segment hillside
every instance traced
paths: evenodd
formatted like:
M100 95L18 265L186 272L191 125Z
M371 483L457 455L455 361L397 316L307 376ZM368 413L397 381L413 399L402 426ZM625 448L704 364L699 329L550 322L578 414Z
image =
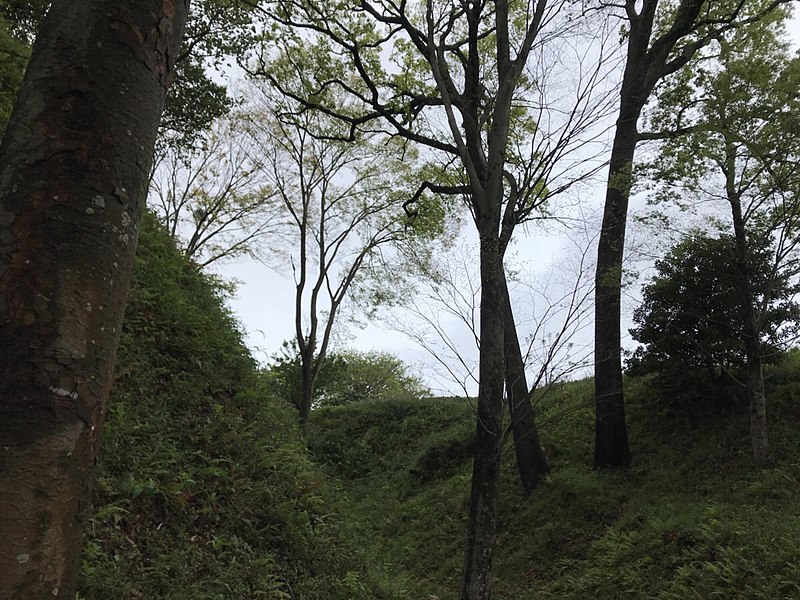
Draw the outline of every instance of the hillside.
M261 391L256 368L224 303L224 287L198 273L180 257L167 236L146 217L98 471L95 515L89 524L80 597L87 600L170 599L255 599L384 600L455 599L459 583L468 503L474 416L467 401L450 398L363 403L314 411L307 445L300 442L294 411ZM635 462L631 470L591 471L592 438L591 381L561 384L538 402L542 437L554 471L530 497L522 497L514 477L513 451L505 449L499 539L495 561L496 599L696 598L800 598L800 499L800 408L800 355L792 354L768 371L774 465L759 473L750 466L746 409L710 399L689 405L665 400L644 380L629 380L629 419Z
M224 288L189 265L150 215L145 214L107 421L98 467L94 515L87 528L80 598L91 600L167 599L172 600L235 600L297 598L319 599L346 598L370 600L379 597L365 580L365 572L342 536L327 504L334 493L299 441L295 415L283 401L270 400L257 390L256 366L243 344L236 323L223 304Z
M513 451L506 452L499 540L495 559L496 599L553 599L650 598L683 600L687 598L800 598L800 414L800 356L793 355L769 372L774 466L759 473L751 467L747 415L743 406L671 406L658 401L644 381L629 381L629 418L635 461L630 470L591 471L592 438L591 381L563 384L540 402L543 441L554 468L546 483L525 499L514 482ZM458 399L399 403L377 403L317 411L310 446L314 455L341 484L348 498L340 510L347 523L344 529L382 576L385 588L399 598L457 598L469 493L469 447L473 422L470 406Z

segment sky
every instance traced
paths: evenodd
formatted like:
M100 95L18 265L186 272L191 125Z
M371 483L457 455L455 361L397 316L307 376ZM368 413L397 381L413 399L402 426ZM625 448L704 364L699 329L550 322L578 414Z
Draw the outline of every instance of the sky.
M602 207L604 182L600 181L594 185L581 188L578 193L590 224L586 231L573 234L571 240L564 237L563 232L555 229L545 232L531 228L521 231L513 248L514 263L519 272L514 285L515 310L523 331L532 331L545 304L542 294L549 294L551 299L560 297L577 270L576 263L580 258L579 247L593 247ZM230 306L242 325L247 343L257 360L265 362L279 349L283 341L294 337L294 285L289 267L282 274L249 258L226 263L216 269L219 274L238 283L235 295L230 299ZM476 386L474 381L462 385L442 371L441 366L431 352L422 348L408 336L387 324L385 320L373 321L355 318L339 329L335 348L388 352L404 360L435 394L475 394ZM474 341L468 329L442 312L442 322L468 361L474 361L478 356ZM576 359L590 355L592 325L589 312L574 337ZM642 277L627 290L623 318L629 323ZM473 235L466 233L462 256L468 258L474 252L473 267L478 263ZM800 47L800 22L796 18L790 25L790 35ZM637 239L641 234L632 228L628 244L635 247L648 240ZM574 372L570 376L585 376L591 374L591 368L586 366ZM411 317L395 314L394 318L406 324L411 323ZM431 330L420 323L416 333L431 334ZM432 349L441 359L444 355L444 349ZM633 209L644 204L640 197L634 203ZM471 223L467 223L466 231L470 232ZM593 274L587 271L590 281Z

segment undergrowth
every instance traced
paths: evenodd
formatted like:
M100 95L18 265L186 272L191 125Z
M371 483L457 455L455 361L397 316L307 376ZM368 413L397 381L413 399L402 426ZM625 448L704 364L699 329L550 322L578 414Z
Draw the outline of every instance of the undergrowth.
M455 600L459 586L467 518L475 419L471 403L457 399L374 401L313 411L308 443L300 442L294 411L260 391L254 365L224 304L220 285L200 275L182 260L165 234L146 217L98 470L95 515L89 524L80 597L89 600L170 599L425 600ZM626 400L634 463L630 468L595 471L591 468L593 432L592 386L589 380L561 384L536 397L537 421L553 471L533 494L523 495L517 482L512 447L504 448L498 538L494 562L494 598L509 600L558 599L800 599L800 435L800 354L794 353L767 369L772 465L758 472L751 464L746 406L696 396L692 403L671 401L645 379L627 380Z
M747 407L702 400L689 407L659 397L645 379L627 381L628 416L634 463L630 468L595 471L591 468L593 432L592 381L565 382L537 400L540 434L554 470L542 485L527 497L520 493L511 447L504 452L498 540L494 557L495 598L510 600L545 599L771 599L800 598L800 443L800 355L790 354L768 372L773 464L760 472L751 467ZM469 497L470 446L475 423L470 404L452 399L398 403L374 403L321 411L314 414L311 447L315 458L340 480L348 499L344 528L371 561L373 569L384 574L384 585L402 598L457 599Z
M159 599L182 600L226 599L372 599L380 597L341 532L328 505L335 494L299 439L295 414L283 403L259 394L254 362L244 346L236 322L224 307L221 286L200 274L180 256L165 233L147 215L143 225L113 391L98 464L94 515L87 529L80 597L95 600Z

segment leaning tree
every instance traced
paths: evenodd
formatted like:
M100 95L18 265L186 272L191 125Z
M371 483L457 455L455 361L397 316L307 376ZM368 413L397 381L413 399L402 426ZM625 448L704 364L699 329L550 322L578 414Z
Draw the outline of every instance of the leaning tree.
M0 148L0 459L0 598L75 598L79 570L82 532L90 502L93 468L109 390L136 243L139 215L146 193L155 140L167 90L171 80L189 2L145 0L122 4L112 0L59 0L53 3L38 33L24 80Z

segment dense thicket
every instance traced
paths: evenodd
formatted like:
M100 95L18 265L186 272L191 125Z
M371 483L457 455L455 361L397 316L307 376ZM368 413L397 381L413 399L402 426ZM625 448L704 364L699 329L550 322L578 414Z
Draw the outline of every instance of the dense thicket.
M107 425L101 449L95 498L96 512L88 528L80 595L88 599L159 598L163 599L340 598L379 598L365 583L350 549L340 539L327 506L325 479L309 461L298 437L294 416L283 401L272 401L255 391L255 364L242 342L235 320L223 303L224 287L197 272L178 252L166 233L156 226L152 215L145 215Z

